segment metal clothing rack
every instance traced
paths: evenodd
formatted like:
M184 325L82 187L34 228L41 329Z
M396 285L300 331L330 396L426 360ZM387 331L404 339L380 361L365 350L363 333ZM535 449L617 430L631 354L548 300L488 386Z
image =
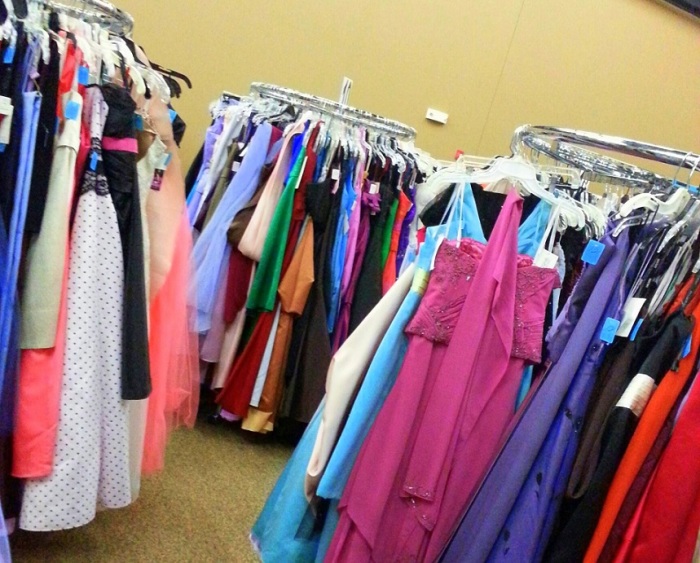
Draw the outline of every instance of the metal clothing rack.
M524 156L525 147L583 171L583 179L608 184L626 185L648 189L654 187L668 189L674 185L676 178L671 179L640 167L582 147L596 148L654 161L677 167L676 176L682 167L693 171L700 166L700 155L694 153L625 138L571 129L543 126L524 125L515 130L511 145L512 153Z
M292 89L265 83L256 82L251 84L252 93L261 97L275 99L301 108L314 110L324 114L333 116L351 123L364 126L375 131L382 132L403 140L415 139L416 133L415 129L399 122L362 110L324 98L309 94L296 91Z
M130 14L118 8L106 0L43 0L42 4L68 14L85 21L99 24L106 29L114 34L126 37L130 36L134 26L134 19Z

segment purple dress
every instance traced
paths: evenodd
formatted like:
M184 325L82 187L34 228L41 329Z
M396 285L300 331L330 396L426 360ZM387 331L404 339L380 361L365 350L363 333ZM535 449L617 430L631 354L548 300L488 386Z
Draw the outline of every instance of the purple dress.
M487 247L469 239L457 249L444 243L438 252L426 294L415 316L406 330L411 341L398 378L364 443L339 506L340 518L326 561L352 561L435 560L447 541L454 525L498 448L504 430L514 415L513 408L525 360L539 361L546 303L559 278L556 271L533 266L530 258L517 255L517 234L523 201L513 192L508 197Z

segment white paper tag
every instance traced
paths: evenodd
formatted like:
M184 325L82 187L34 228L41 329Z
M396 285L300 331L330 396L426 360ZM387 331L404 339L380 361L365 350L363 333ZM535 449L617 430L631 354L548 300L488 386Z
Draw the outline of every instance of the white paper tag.
M639 314L646 300L643 298L635 298L633 297L628 300L623 309L623 317L620 326L616 332L616 336L625 337L625 338L629 336L633 328Z
M375 194L379 192L379 183L375 182L372 182L370 185L370 194Z
M5 145L9 144L14 108L9 97L0 96L0 115L4 116L0 122L0 144Z
M349 218L347 214L343 216L343 230L344 234L347 234L349 231L350 227L349 222Z
M445 235L442 234L438 236L438 237L434 253L431 261L430 270L430 271L434 270L436 257L441 245L445 239Z
M241 163L240 161L236 160L234 160L232 164L231 170L232 172L236 172L240 169Z
M537 253L534 260L534 265L538 267L551 269L556 267L560 258L555 254L543 248L540 248Z
M618 402L616 406L630 409L637 417L640 417L646 406L652 393L656 386L654 381L650 376L643 374L637 374L629 384Z
M335 181L338 181L340 178L340 170L337 168L333 168L331 171L331 179Z

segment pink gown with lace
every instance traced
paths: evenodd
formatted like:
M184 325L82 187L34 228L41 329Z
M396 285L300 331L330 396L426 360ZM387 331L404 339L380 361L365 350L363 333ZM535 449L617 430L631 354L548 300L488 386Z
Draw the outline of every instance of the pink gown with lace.
M558 283L557 271L534 267L531 258L517 255L517 232L523 201L514 193L509 195L487 246L468 239L458 248L443 243L438 253L427 291L413 320L406 328L410 341L401 371L360 452L339 507L340 521L325 561L362 561L435 560L498 448L503 433L514 414L513 409L525 362L540 361L545 308L552 290Z

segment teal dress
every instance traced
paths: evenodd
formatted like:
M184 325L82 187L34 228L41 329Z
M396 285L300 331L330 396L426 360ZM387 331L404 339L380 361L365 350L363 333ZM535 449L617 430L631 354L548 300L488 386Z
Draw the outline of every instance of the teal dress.
M283 561L322 561L329 546L338 521L337 506L363 442L396 379L404 358L408 343L404 330L419 306L429 275L433 258L441 241L462 238L470 238L482 243L486 241L471 188L467 185L464 191L460 234L459 221L453 220L448 224L428 228L417 259L413 285L404 300L377 350L353 404L346 423L326 467L317 490L318 496L331 501L328 506L315 513L311 510L304 493L305 476L320 424L323 402L319 407L264 507L252 531L251 538L264 562ZM540 202L519 229L519 252L534 257L545 231L551 207L545 202Z

